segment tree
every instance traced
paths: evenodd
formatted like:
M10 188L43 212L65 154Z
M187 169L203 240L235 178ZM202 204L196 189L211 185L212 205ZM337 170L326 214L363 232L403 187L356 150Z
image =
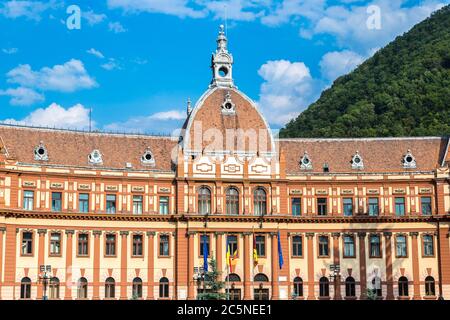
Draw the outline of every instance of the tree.
M204 292L198 294L197 297L198 300L226 300L226 294L220 292L225 286L225 282L219 280L219 276L223 273L217 270L217 264L215 258L211 258L209 265L211 271L204 273L203 278L204 283L203 284Z

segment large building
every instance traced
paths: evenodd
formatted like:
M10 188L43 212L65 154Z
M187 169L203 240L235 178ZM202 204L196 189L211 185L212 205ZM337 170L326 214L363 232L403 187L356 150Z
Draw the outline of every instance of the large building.
M187 117L180 138L62 130L0 125L0 299L41 299L45 294L51 299L195 299L203 289L201 278L205 240L210 258L214 256L231 299L427 299L450 298L450 248L449 244L450 204L449 139L442 137L342 139L275 139L255 103L235 87L232 72L233 59L227 48L227 39L222 29L217 40L217 49L212 58L213 77L208 89L193 107L188 104ZM234 257L231 271L226 260L228 246ZM258 254L257 260L252 254L255 247ZM49 278L46 287L43 279L45 275Z

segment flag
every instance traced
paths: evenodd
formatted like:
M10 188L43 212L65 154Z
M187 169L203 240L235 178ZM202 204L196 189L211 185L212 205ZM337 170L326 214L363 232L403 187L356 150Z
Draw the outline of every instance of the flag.
M207 241L207 237L205 233L203 240L203 266L204 272L208 272L208 254L209 256Z
M278 248L279 264L279 268L282 269L283 263L284 265L282 250L280 237L280 233L278 229L278 236L277 234L278 242Z
M233 266L236 265L237 261L236 257L237 253L237 251L236 249L234 253L231 252L231 245L228 241L228 238L227 241L227 248L226 259L226 263L229 268L229 272L232 273L233 271Z
M253 235L253 263L255 268L258 264L258 255L256 245L256 237L254 232Z

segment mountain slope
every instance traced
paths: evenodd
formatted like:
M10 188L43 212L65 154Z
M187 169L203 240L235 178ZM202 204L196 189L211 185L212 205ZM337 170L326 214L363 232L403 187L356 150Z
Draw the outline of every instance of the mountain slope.
M330 88L322 93L320 98L297 117L280 130L280 137L349 137L450 135L450 6L446 6L379 51L351 73L337 79Z

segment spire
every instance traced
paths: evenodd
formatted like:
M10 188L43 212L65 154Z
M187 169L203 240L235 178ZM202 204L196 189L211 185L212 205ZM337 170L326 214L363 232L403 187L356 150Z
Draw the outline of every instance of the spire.
M224 26L220 25L219 29L219 33L217 39L217 47L216 51L212 56L212 63L211 67L213 72L213 78L210 86L213 87L217 86L220 87L227 87L229 88L234 87L234 82L232 76L232 72L233 58L227 47L228 41L226 35L224 31Z

